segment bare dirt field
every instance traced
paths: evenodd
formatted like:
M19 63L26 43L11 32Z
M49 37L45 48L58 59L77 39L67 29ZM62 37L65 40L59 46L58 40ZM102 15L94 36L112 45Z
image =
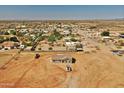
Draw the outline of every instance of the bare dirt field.
M34 88L56 88L54 87L61 88L71 88L75 87L79 88L84 87L92 88L105 87L124 87L124 62L121 62L117 56L113 55L110 53L106 53L100 50L95 53L93 52L86 54L82 52L42 52L39 54L42 56L38 59L34 59L35 53L31 52L23 52L20 54L14 57L12 56L16 54L12 52L1 52L0 55L0 87L8 87L15 88L19 87ZM52 63L51 60L52 55L56 55L54 54L68 54L75 58L76 60L75 64L71 64L73 71L71 72L66 72L65 67L66 67L66 63ZM6 58L3 57L7 56L6 57Z

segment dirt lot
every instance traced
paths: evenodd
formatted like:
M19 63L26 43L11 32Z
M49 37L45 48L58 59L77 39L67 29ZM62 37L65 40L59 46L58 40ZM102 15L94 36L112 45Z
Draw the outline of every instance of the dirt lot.
M16 54L13 52L0 52L0 62L2 62L2 64L0 64L1 69L0 70L0 87L10 87L14 88L19 87L29 87L33 88L35 87L39 88L39 87L43 88L47 88L51 87L52 88L56 87L65 88L69 88L78 87L76 88L85 87L124 87L124 62L121 62L117 56L113 55L110 53L106 53L100 50L95 53L86 53L88 54L81 52L44 52L40 53L41 57L38 59L34 59L35 53L29 52L23 52L15 57L12 57ZM68 54L72 56L72 57L76 59L76 63L71 65L73 69L73 71L71 72L67 72L65 71L66 63L52 63L51 60L52 55L53 55L57 54ZM6 55L6 60L5 58Z

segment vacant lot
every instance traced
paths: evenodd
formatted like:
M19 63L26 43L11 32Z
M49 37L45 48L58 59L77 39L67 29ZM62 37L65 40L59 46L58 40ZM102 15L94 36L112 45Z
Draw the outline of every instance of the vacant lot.
M53 87L99 87L124 87L124 63L119 60L117 56L110 54L112 53L107 53L99 50L99 51L87 53L88 54L81 52L44 52L38 53L42 56L38 59L34 59L35 53L31 52L23 52L20 54L16 55L16 53L10 52L1 52L0 55L0 63L1 61L0 68L1 66L0 73L0 87L40 87L44 88ZM54 54L68 54L72 56L72 57L76 59L76 63L71 65L73 69L73 71L71 72L67 72L65 71L66 63L52 63L51 60L52 55L56 55Z

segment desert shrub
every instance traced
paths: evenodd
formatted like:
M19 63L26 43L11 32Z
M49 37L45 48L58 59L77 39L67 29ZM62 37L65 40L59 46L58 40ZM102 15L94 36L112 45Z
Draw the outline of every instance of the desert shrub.
M101 33L101 36L109 36L110 34L110 32L109 31L105 31Z
M53 50L52 46L51 48L50 46L49 50Z

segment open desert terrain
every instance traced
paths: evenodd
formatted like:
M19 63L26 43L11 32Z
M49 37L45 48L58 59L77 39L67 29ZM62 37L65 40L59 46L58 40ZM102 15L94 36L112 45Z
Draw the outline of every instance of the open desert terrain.
M124 87L124 62L120 61L120 59L115 55L110 54L112 53L107 53L103 50L99 50L95 52L86 53L82 52L40 52L41 57L39 59L35 59L34 56L35 56L35 52L23 52L19 54L17 54L16 50L12 50L14 51L2 52L0 54L1 63L0 66L0 87L10 87L15 88L19 87L46 88L52 88L56 87L65 88L71 88L75 87L79 88L84 87L96 87ZM51 57L57 53L58 54L68 54L72 56L76 59L75 63L71 64L73 71L69 72L68 73L65 69L66 63L55 63L51 62Z

